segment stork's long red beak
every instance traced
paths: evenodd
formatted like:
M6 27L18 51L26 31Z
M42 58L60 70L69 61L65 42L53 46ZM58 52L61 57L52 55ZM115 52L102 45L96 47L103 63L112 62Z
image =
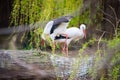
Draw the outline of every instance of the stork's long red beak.
M83 30L84 36L85 39L86 37L86 30Z
M44 46L44 42L45 43L43 38L41 41L42 46Z

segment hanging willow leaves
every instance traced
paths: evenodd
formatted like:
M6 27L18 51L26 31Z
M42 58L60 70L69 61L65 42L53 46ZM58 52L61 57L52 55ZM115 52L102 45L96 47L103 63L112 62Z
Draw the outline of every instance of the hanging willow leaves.
M39 22L46 22L53 19L66 15L68 15L74 12L80 8L82 6L83 0L68 0L70 1L66 0L14 0L13 9L12 13L11 14L11 24L17 25L15 26L29 24ZM30 35L31 35L29 40L30 42L30 47L32 43L33 44L35 44L33 45L37 47L40 46L40 36L43 30L44 25L39 25L38 28L39 26L38 30L32 31L30 31ZM74 25L78 27L79 23L79 16L76 16L74 20L73 18L73 22L70 23L71 26L75 26ZM23 36L26 37L26 35ZM25 38L21 38L23 39ZM20 40L22 41L24 40ZM41 33L38 33L39 32Z

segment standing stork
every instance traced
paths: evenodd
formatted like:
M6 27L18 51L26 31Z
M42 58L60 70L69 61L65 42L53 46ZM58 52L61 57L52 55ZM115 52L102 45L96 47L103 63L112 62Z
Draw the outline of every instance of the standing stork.
M64 43L64 47L61 46L63 53L65 51L67 57L68 55L68 46L72 40L78 40L84 38L86 38L86 25L82 24L81 23L80 28L74 27L73 27L66 29L67 30L63 33L68 35L67 36L67 38L65 35L61 34L56 36L55 38L55 42L62 43Z
M55 36L59 34L62 34L66 29L69 23L73 17L74 16L66 16L59 18L49 21L46 25L43 32L41 38L42 36L42 45L44 45L44 40L46 40L47 36L51 38L53 43L53 47L55 50L55 43L54 39L55 41ZM66 34L63 35L68 36ZM54 52L54 51L53 50L53 52Z

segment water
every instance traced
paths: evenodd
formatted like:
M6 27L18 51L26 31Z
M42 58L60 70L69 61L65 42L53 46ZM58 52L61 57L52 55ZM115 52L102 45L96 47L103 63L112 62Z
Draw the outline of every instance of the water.
M56 75L60 77L69 76L71 75L69 74L75 73L76 75L76 77L80 77L86 75L91 67L92 67L93 63L93 58L95 57L91 56L86 58L87 57L81 58L83 59L75 58L69 58L56 55L51 55L50 57L51 61L55 68Z

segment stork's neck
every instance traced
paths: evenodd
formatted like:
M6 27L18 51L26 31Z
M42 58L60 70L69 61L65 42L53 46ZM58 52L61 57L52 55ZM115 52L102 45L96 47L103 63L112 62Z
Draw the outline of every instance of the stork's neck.
M80 29L80 34L83 39L84 35L85 37L84 30L81 26Z
M81 31L83 35L84 34L83 30L84 30L81 26L80 28L80 33Z

